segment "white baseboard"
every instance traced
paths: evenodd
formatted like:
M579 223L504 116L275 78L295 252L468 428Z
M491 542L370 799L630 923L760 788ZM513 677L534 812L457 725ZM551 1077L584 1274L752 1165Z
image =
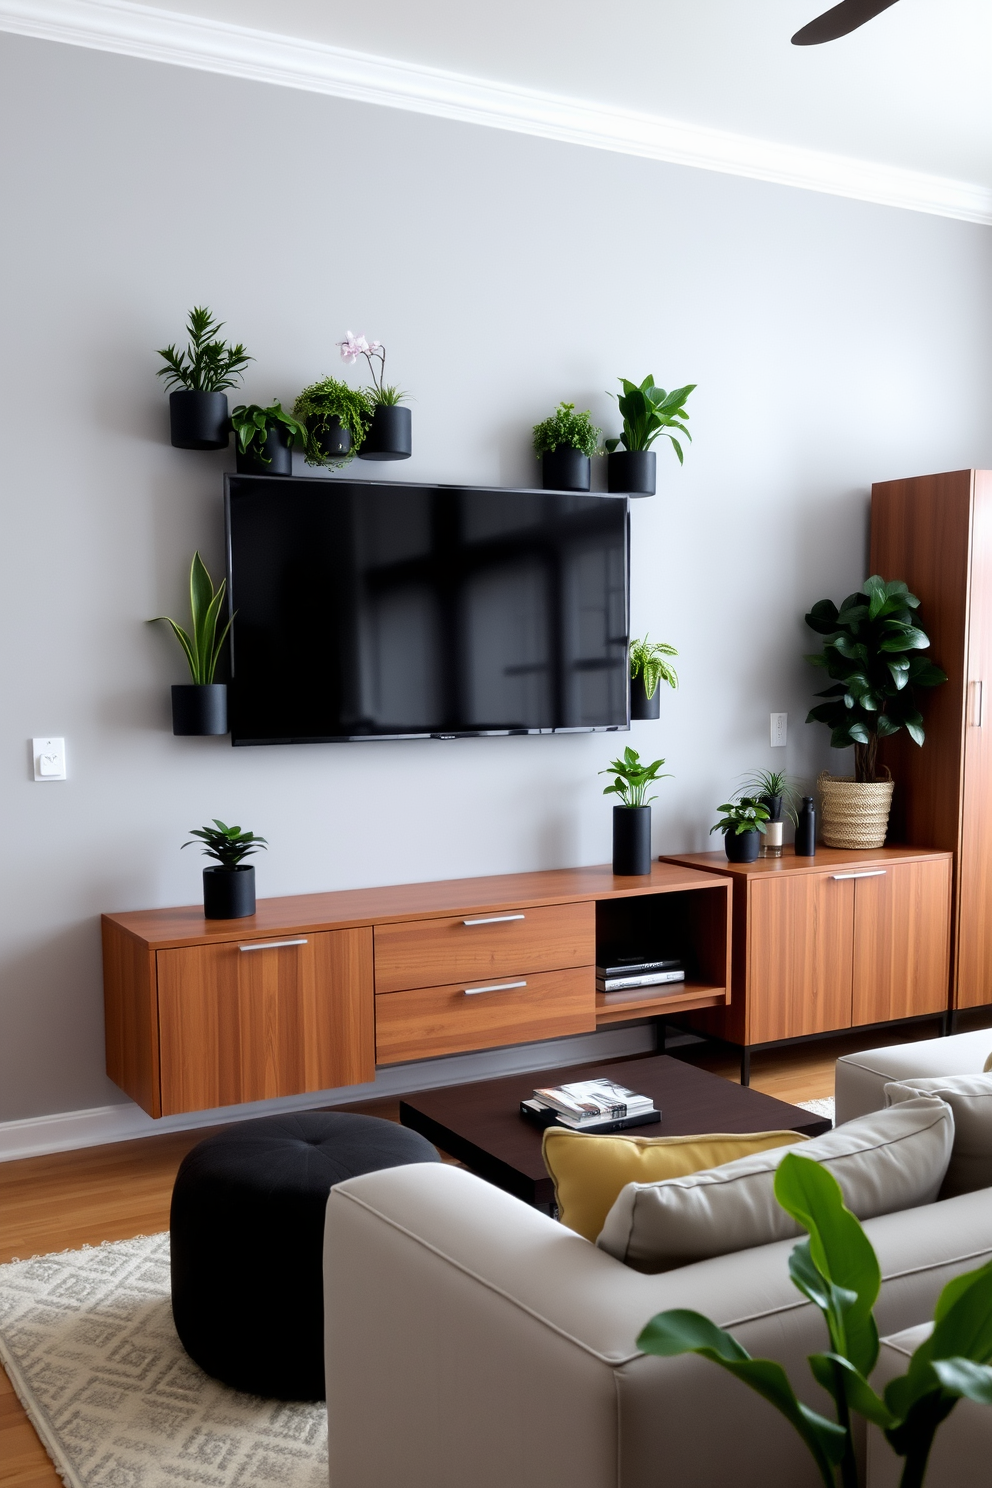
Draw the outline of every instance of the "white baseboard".
M51 1114L0 1123L0 1162L118 1142L164 1133L219 1125L260 1116L320 1108L533 1070L649 1052L654 1046L654 1029L651 1025L637 1024L605 1029L596 1033L390 1067L379 1071L374 1082L304 1095L153 1119L132 1102Z

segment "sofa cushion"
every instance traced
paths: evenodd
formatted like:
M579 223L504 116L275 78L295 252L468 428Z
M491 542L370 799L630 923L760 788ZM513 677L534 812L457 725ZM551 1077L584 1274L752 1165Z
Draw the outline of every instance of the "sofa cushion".
M992 1186L992 1073L909 1079L887 1084L884 1092L890 1105L926 1095L940 1097L950 1106L954 1117L954 1139L949 1166L939 1195L942 1199Z
M596 1244L635 1269L654 1273L803 1233L778 1205L773 1190L775 1169L788 1149L783 1147L737 1160L717 1168L650 1184L630 1183L619 1193ZM934 1202L948 1168L955 1128L950 1107L937 1097L920 1096L850 1122L805 1144L801 1153L825 1165L839 1181L847 1205L861 1220Z
M646 1183L683 1176L753 1154L809 1140L800 1133L785 1130L751 1134L719 1134L661 1137L584 1133L553 1125L544 1132L543 1153L545 1164L554 1183L560 1222L594 1243L617 1196L629 1182Z
M941 1076L980 1072L992 1047L992 1029L983 1029L955 1035L880 1047L843 1056L837 1060L835 1080L835 1124L839 1125L855 1118L883 1108L885 1104L884 1087L886 1083L921 1077Z

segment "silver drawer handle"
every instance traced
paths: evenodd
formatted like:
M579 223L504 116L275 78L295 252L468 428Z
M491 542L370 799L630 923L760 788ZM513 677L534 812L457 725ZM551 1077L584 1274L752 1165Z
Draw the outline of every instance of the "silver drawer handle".
M464 995L476 995L484 993L495 992L524 988L528 985L526 981L517 981L509 983L478 987L464 989Z
M248 952L285 947L300 946L307 945L309 941L305 938L268 942L257 942L238 945L239 952Z
M466 919L463 920L463 925L468 927L513 921L521 921L525 919L525 915L521 912L512 914L500 915L482 918Z
M841 880L860 879L886 875L887 870L872 870L870 871L840 873L831 875L832 879L837 881Z

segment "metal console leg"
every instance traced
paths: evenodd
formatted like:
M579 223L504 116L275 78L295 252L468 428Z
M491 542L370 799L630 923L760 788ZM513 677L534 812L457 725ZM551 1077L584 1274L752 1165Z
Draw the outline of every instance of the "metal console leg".
M745 1045L741 1048L740 1067L740 1082L742 1086L749 1086L750 1080L750 1047Z

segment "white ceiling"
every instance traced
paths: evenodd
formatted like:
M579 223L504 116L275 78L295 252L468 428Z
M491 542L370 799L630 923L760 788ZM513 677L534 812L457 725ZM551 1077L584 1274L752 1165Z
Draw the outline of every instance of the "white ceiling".
M796 29L830 5L830 0L567 0L502 0L495 6L456 0L374 0L165 0L171 11L665 117L992 187L992 4L987 0L903 0L847 38L815 48L793 48L789 39Z

